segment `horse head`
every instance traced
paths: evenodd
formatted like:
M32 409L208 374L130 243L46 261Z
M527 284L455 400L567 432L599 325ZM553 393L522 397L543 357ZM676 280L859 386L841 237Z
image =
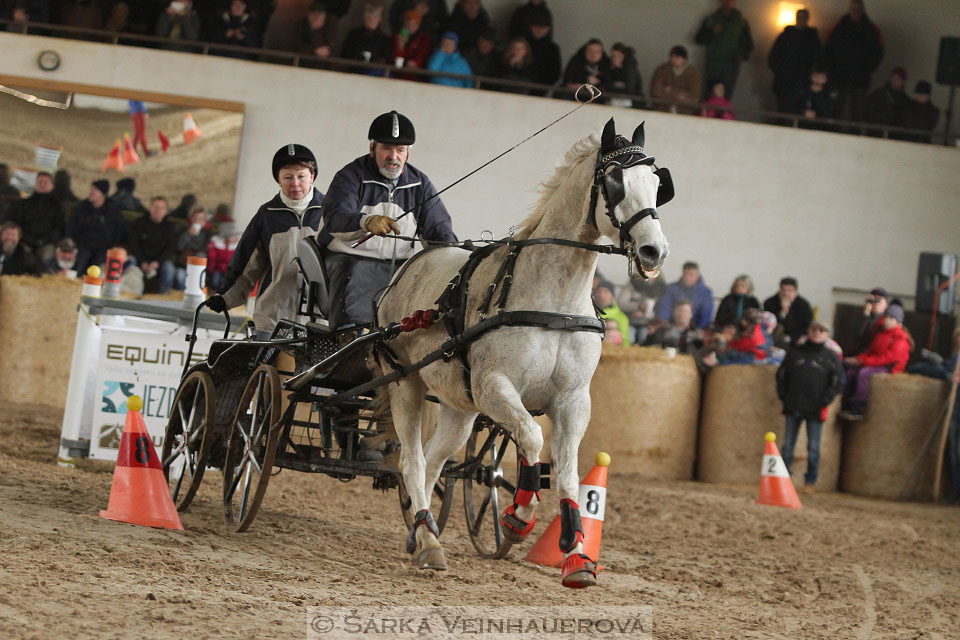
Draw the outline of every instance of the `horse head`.
M645 138L643 122L636 128L630 140L616 133L614 120L611 118L604 128L597 157L593 192L603 197L606 216L595 216L595 208L601 198L595 194L591 201L591 215L601 233L612 239L619 241L643 278L655 277L669 250L668 242L661 230L657 207L670 201L674 196L673 183L667 168L656 168L654 157L647 155L643 148Z

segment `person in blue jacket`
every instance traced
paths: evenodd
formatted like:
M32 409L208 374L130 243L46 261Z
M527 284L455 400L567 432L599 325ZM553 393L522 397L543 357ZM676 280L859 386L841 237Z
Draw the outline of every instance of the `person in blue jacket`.
M461 74L467 76L471 75L472 71L468 62L458 52L459 38L453 31L447 31L442 37L439 47L431 56L428 61L427 68L432 71ZM472 88L471 78L431 77L431 83L455 87Z
M691 324L704 329L710 324L713 318L714 301L712 290L706 286L700 273L699 267L696 262L687 262L683 265L681 278L668 286L664 294L657 302L655 308L656 317L669 322L675 304L678 300L685 299L691 302L694 314Z

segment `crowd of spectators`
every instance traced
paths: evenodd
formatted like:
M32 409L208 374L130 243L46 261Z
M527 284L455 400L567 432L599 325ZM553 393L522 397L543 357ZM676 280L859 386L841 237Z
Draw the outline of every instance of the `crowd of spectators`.
M230 217L229 205L222 204L209 214L193 195L184 196L179 207L171 211L166 196L153 196L146 207L135 194L136 181L128 177L118 180L112 195L109 181L101 178L92 182L86 198L81 199L72 193L69 173L62 169L53 174L43 171L38 172L32 194L25 197L10 184L8 166L0 163L0 228L2 232L2 251L0 255L0 275L38 275L50 273L76 277L92 265L103 266L110 248L125 251L122 290L135 296L185 289L187 257L208 257L207 278L213 287L223 275L241 234Z
M343 24L352 0L316 0L292 28L276 29L281 20L276 0L224 0L199 3L188 0L0 0L0 18L20 22L44 22L130 34L157 36L168 40L164 47L187 52L197 42L231 46L211 52L232 57L254 58L242 49L264 47L310 56L304 66L340 69L333 58L459 75L430 75L394 71L393 77L460 87L475 87L475 76L551 86L553 95L568 98L581 83L592 83L608 94L603 100L616 106L659 109L728 120L736 118L732 102L741 66L755 50L749 22L736 7L736 0L717 0L719 7L701 20L694 41L704 47L705 65L701 71L691 66L686 46L672 46L667 61L655 68L647 100L634 49L620 41L607 48L601 38L591 37L563 64L559 48L553 40L554 17L545 0L523 0L510 17L506 39L501 41L482 0L455 0L451 11L446 0L369 0L364 3L359 26ZM807 9L798 10L795 25L787 26L772 45L768 61L774 75L773 92L778 112L804 117L803 127L843 131L828 119L931 131L939 121L939 109L930 102L931 84L925 79L915 83L912 96L906 94L907 71L897 67L889 79L871 92L873 76L884 55L882 32L867 14L863 0L850 0L848 12L822 38ZM485 81L483 87L533 95L547 95L549 89ZM901 132L890 137L929 143L927 134ZM370 75L386 75L382 67L359 70Z

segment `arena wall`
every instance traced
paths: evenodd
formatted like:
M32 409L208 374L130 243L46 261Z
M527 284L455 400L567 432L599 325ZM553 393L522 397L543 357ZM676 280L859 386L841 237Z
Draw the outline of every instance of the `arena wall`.
M708 283L721 295L738 272L752 273L760 296L770 295L784 273L799 277L801 293L820 306L823 318L832 316L832 286L868 288L880 282L894 292L913 291L919 251L956 251L960 238L954 215L960 206L960 191L956 187L960 158L956 149L737 122L718 122L700 118L589 105L443 196L460 237L475 237L486 228L501 236L523 218L537 198L536 185L550 174L555 162L577 140L615 116L622 131L647 121L647 148L674 173L678 196L662 210L662 223L673 248L664 271L669 279L677 278L683 260L699 260ZM246 105L236 199L237 217L243 222L276 191L269 174L269 160L278 146L293 139L310 145L319 155L319 183L324 190L337 169L366 151L366 132L372 117L393 107L412 116L420 131L411 162L427 171L437 186L445 186L571 109L571 102L457 89L228 59L0 33L0 75L235 101ZM48 47L60 52L64 63L49 74L36 68L37 54ZM621 259L604 256L599 267L617 283L627 278Z

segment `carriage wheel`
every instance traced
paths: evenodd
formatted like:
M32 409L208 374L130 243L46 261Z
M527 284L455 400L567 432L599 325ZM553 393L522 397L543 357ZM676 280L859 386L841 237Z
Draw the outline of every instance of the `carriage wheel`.
M223 507L228 526L235 532L243 532L249 527L256 515L264 495L270 477L278 442L281 412L280 377L275 367L263 363L256 369L248 381L240 400L236 415L230 427L223 470Z
M518 453L512 461L504 461L510 443L516 444L510 434L499 425L494 424L488 429L474 429L467 442L465 452L465 462L472 462L463 481L464 491L464 505L467 527L472 544L480 555L485 558L499 559L507 556L513 544L503 534L500 516L502 510L512 503L516 488L520 462Z
M439 532L443 531L452 507L454 496L456 477L445 477L442 473L434 487L431 503L431 512L436 514L436 522ZM408 531L413 525L413 513L409 510L410 498L405 486L403 478L401 473L398 488L398 492L403 518ZM433 506L438 500L440 505L438 510L434 510Z
M200 485L208 459L215 423L216 394L212 377L204 371L194 371L182 382L175 397L166 428L161 454L163 471L174 503L178 511L187 510Z

